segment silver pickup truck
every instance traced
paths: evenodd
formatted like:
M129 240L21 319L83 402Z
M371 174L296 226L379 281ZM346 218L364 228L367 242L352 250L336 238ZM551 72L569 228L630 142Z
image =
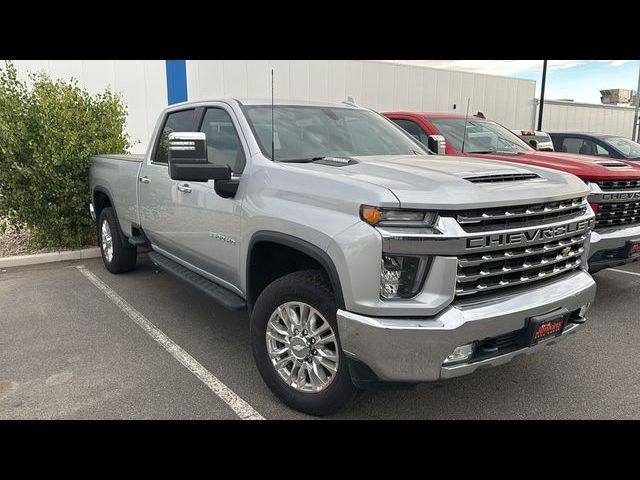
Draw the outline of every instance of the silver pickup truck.
M411 383L446 379L510 361L514 357L553 344L578 330L595 295L595 283L585 269L594 214L586 200L587 186L575 176L548 169L475 159L436 156L390 121L373 111L351 105L221 99L175 105L162 112L145 156L93 156L90 171L91 211L96 223L105 267L114 274L135 269L138 246L150 249L149 256L158 267L190 283L227 308L249 311L251 344L258 370L272 391L290 407L319 416L334 411L350 400L357 389L385 382Z

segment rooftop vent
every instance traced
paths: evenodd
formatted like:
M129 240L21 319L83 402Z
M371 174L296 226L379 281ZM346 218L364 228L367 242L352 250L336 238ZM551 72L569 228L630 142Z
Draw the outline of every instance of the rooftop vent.
M512 173L510 174L503 174L487 175L471 177L465 177L464 179L472 183L494 183L501 182L520 181L529 180L533 179L540 178L539 175L532 173Z

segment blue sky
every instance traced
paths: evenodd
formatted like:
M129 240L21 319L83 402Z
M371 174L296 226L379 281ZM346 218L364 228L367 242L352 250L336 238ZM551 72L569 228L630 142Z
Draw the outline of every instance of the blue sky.
M639 61L632 61L620 64L614 61L586 61L584 63L562 68L547 69L547 77L545 97L551 99L569 98L579 102L600 103L600 90L618 88L637 89ZM518 72L513 75L517 77L536 80L536 97L540 95L542 75L541 69L539 72L528 71Z
M600 103L600 90L619 88L637 89L639 60L549 60L548 65L545 98L550 99L572 99L577 102ZM537 90L536 94L539 98L542 74L542 60L395 60L391 62L413 64L441 68L454 69L482 73L515 77L535 80Z

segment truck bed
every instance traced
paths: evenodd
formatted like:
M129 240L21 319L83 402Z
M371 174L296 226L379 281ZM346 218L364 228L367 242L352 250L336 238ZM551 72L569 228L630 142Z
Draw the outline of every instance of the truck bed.
M95 185L99 185L105 188L110 194L110 200L116 210L121 229L127 236L131 235L131 228L132 224L140 225L137 198L138 178L145 156L141 154L129 154L125 155L113 154L91 156L90 175L92 192Z

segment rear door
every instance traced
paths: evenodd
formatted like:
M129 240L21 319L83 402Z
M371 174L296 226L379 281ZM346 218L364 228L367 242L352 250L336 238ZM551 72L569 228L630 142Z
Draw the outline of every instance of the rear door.
M195 108L171 111L165 115L150 156L145 162L141 170L138 181L140 220L143 228L153 245L172 255L183 256L182 247L179 241L180 233L184 225L178 214L178 204L182 194L177 189L179 183L170 179L168 169L168 161L167 142L169 133L184 131L193 131L195 124Z

